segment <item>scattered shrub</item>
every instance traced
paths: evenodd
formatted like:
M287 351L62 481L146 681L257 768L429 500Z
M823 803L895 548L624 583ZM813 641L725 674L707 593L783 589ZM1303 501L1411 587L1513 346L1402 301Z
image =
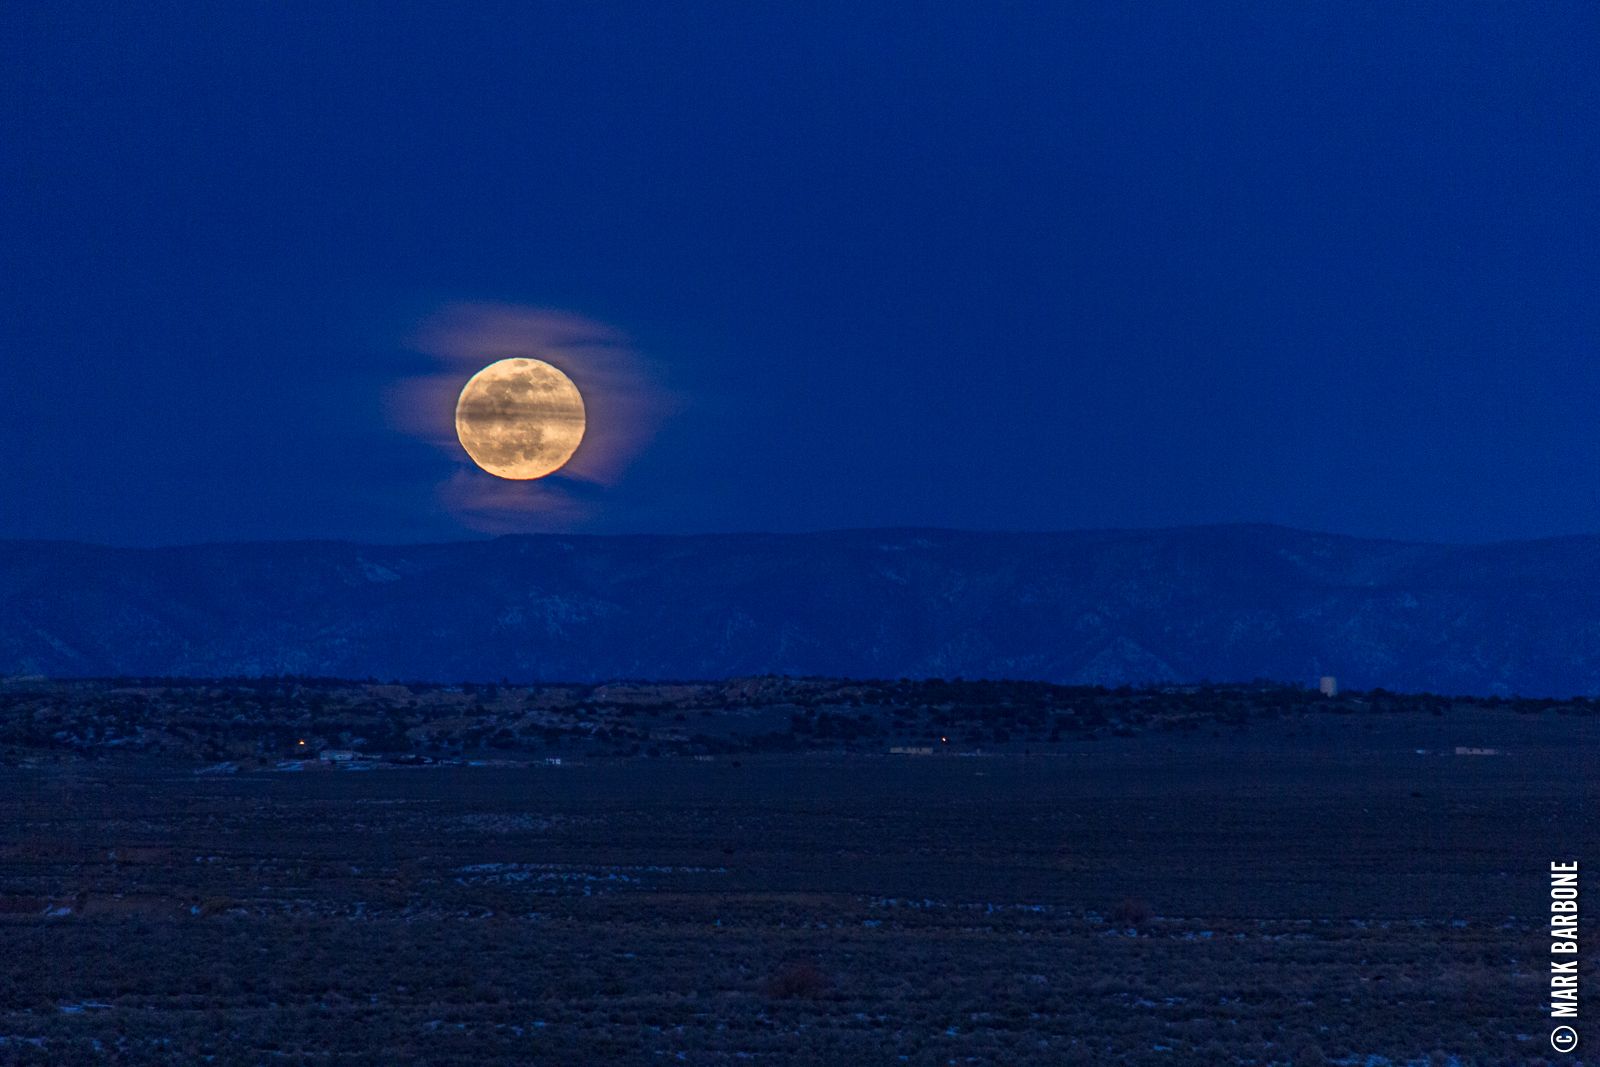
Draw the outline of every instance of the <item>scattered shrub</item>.
M1112 921L1119 925L1137 927L1148 923L1152 916L1152 912L1148 903L1138 898L1128 897L1118 902L1110 914Z
M775 999L816 999L827 991L830 982L818 967L810 963L800 962L785 965L769 978L766 984L767 995Z

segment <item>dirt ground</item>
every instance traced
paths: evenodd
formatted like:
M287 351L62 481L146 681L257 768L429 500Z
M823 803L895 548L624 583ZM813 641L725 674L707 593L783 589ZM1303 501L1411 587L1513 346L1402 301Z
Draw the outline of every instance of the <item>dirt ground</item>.
M1596 742L1593 720L1486 713L1474 717L1300 718L1217 737L1157 734L1063 747L1050 755L980 757L859 755L596 761L524 768L472 767L202 775L178 765L85 763L3 772L0 797L0 1063L1031 1064L1533 1064L1549 1058L1546 967L1549 861L1598 856L1593 806ZM1502 750L1494 756L1454 756L1456 743ZM1584 987L1594 988L1593 953L1586 953Z

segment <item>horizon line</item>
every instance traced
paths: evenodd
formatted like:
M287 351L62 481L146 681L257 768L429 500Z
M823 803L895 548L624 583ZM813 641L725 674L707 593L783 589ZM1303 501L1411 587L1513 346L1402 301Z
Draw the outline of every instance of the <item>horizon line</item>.
M904 535L927 534L990 537L1038 537L1153 534L1208 531L1270 530L1301 535L1409 547L1477 548L1583 540L1600 538L1600 531L1469 541L1430 540L1329 531L1266 521L1219 522L1142 526L1106 526L1018 529L992 529L931 525L910 525L825 527L803 530L654 531L621 532L569 532L536 531L480 536L466 535L455 539L367 540L345 537L232 538L145 544L128 544L73 538L0 538L0 547L33 546L68 546L112 551L153 552L189 549L287 545L331 545L380 548L437 547L537 539L574 540L677 540L731 538L798 538L882 534Z

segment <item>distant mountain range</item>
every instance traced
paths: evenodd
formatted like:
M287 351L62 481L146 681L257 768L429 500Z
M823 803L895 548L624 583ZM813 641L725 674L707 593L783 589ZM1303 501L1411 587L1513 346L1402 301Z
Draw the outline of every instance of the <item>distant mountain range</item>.
M769 673L863 677L1003 677L1104 684L1265 678L1309 684L1329 673L1349 687L1485 694L1600 694L1600 536L1455 547L1366 540L1265 526L1221 526L1144 531L1023 533L887 530L781 535L617 536L519 536L479 542L402 546L293 542L132 549L49 542L0 542L0 674L222 676L280 674L440 681L698 679Z

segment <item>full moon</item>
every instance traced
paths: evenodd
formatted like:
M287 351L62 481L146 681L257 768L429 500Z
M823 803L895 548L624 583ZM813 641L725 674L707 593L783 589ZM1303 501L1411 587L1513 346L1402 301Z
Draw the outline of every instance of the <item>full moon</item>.
M568 376L552 365L537 359L511 358L494 362L474 374L462 389L455 410L455 427L463 449L480 468L498 477L513 480L532 480L551 474L570 461L586 430L586 411L581 394Z

